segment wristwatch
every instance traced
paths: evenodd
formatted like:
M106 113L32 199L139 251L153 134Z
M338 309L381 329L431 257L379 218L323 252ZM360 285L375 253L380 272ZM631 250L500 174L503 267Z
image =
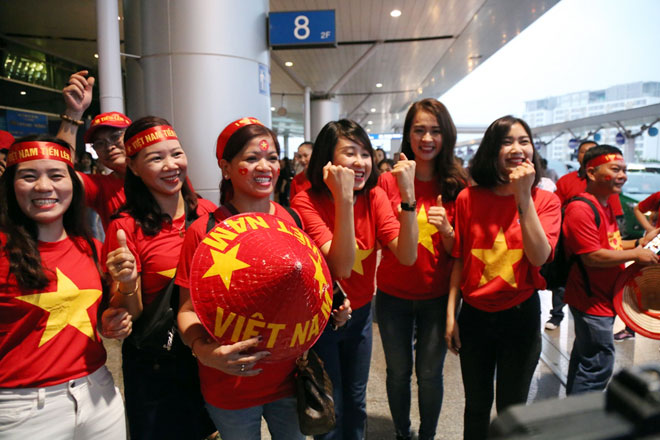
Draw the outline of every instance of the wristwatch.
M416 209L416 201L414 201L411 203L401 202L400 207L401 205L401 210L406 211L410 211L414 212Z

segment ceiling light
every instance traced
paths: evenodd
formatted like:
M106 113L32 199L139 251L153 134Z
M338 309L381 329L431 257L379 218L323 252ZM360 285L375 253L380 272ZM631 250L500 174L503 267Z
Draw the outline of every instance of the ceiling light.
M291 67L293 66L293 62L289 61L287 61L286 63L285 61L285 66L287 67Z
M371 129L369 128L368 127L366 131L369 133L371 132Z
M370 120L366 123L369 125L373 125L373 121Z
M369 110L373 113L376 112L376 108L372 108Z
M383 86L383 84L381 83L376 83L376 87L378 88L382 88Z
M395 9L390 12L391 17L396 17L394 18L401 16L401 11L397 9Z
M271 106L271 111L275 111L277 109L273 106Z
M20 95L24 95L23 96L27 94L27 92L25 91L20 91Z
M96 53L93 55L95 56L93 57L98 59L99 57L98 53Z

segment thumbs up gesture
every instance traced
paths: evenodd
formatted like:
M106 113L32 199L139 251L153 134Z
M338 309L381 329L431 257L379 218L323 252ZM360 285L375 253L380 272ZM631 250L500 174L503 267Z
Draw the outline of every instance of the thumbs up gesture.
M135 258L128 247L125 231L119 228L116 237L117 245L115 249L107 254L106 266L113 280L125 285L120 290L124 292L135 290L138 274L137 272ZM131 287L129 289L124 287Z
M402 201L408 203L415 200L414 181L415 176L416 162L413 160L408 160L404 153L400 153L399 160L394 166L392 173L396 178Z
M449 222L447 218L446 211L442 203L442 195L437 195L436 206L430 206L427 216L428 216L428 223L436 227L440 233L444 237L449 237L453 232L453 228Z

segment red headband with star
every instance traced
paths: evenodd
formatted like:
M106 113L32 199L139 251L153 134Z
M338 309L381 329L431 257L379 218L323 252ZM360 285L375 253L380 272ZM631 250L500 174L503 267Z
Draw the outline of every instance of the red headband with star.
M603 164L610 162L620 160L618 161L623 161L624 159L622 155L614 153L609 153L611 154L606 154L595 157L588 161L585 168L592 167L597 167Z

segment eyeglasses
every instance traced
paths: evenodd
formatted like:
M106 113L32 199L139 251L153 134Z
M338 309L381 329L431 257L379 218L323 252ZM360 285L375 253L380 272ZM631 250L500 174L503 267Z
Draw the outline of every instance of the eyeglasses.
M96 151L108 149L111 146L119 146L122 142L122 137L124 133L122 129L105 138L96 139L93 143L93 147Z

